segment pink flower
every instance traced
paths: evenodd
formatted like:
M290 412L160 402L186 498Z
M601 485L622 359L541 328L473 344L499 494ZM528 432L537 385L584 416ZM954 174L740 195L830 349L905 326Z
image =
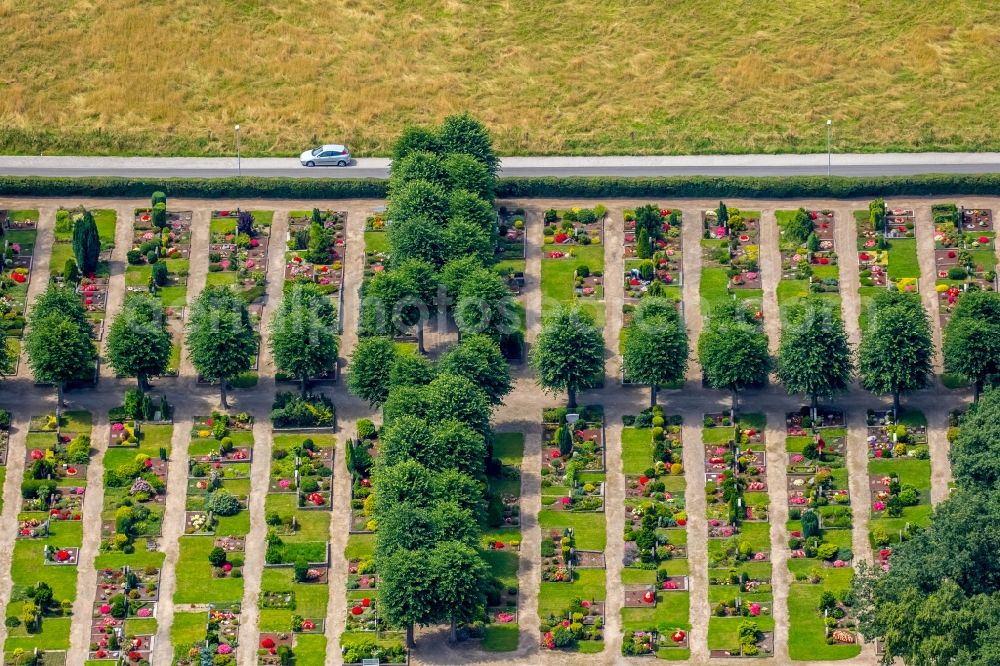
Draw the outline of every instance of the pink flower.
M876 512L880 512L886 510L886 504L881 501L875 501L873 504L873 508Z
M232 654L233 649L230 645L223 643L225 644L220 644L217 650L218 654Z
M279 486L284 489L288 488L290 485L290 481L286 479L281 479L279 482Z
M247 259L245 262L245 266L247 269L251 269L255 266L255 262L251 259Z
M111 612L111 608L109 604L104 604L99 607L99 611L102 615L106 615L110 613Z
M146 618L150 617L152 613L150 608L142 608L137 611L137 614L139 617Z
M230 266L230 262L228 259L224 259L220 262L220 266L221 266L223 270L228 270Z
M759 616L761 611L761 607L759 603L755 602L750 604L749 611L750 615L755 617Z

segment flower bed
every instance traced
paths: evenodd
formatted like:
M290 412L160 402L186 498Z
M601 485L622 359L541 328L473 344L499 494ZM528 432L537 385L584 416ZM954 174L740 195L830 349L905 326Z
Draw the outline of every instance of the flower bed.
M25 322L24 318L27 290L30 283L39 214L38 210L0 210L0 224L3 230L3 238L6 244L6 252L0 275L0 331L3 335L18 338L22 336ZM7 370L17 371L15 367Z
M347 247L346 225L347 212L315 209L311 212L294 210L290 215L287 242L288 250L285 255L285 278L284 289L288 290L297 282L314 283L322 293L326 293L335 306L339 322L343 301L344 264ZM332 381L336 379L335 369L331 369L331 373L314 381ZM366 252L366 270L370 271L369 259ZM371 221L370 217L365 231L373 231L369 227ZM381 224L379 230L385 230Z
M603 244L604 236L604 227L607 211L605 207L600 204L591 209L587 208L573 207L563 210L550 209L545 211L543 215L543 232L544 242L546 246L596 245Z
M523 208L509 210L502 206L499 209L498 247L497 258L501 260L524 260L526 253L525 212Z
M709 496L707 511L709 526L709 602L713 609L708 629L708 646L712 654L750 652L756 649L763 654L774 648L767 643L767 635L773 631L770 549L770 527L767 522L769 502L767 491L764 429L767 422L761 414L739 414L734 423L727 412L706 414L702 434L706 457L706 481L715 485ZM740 640L737 629L744 620L755 624L752 641L749 632Z
M872 502L869 526L870 545L876 554L875 561L887 569L892 547L902 539L908 538L912 531L928 523L930 512L930 480L931 468L927 442L926 419L922 413L903 410L897 423L892 418L891 412L869 410L867 415L869 460L868 471Z
M245 211L238 209L232 210L213 211L210 223L208 282L209 286L232 285L249 304L262 302L264 297L271 221L274 213L267 211Z
M541 647L546 650L560 650L594 652L589 646L585 650L581 647L580 642L603 641L604 615L604 602L593 600L575 600L570 606L561 612L549 614L543 618L540 628L541 637Z

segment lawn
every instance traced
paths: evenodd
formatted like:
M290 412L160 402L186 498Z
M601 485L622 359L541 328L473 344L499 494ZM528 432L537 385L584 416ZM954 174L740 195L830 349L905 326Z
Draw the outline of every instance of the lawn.
M538 521L542 529L573 527L576 546L583 550L604 550L606 542L605 529L605 515L601 513L577 513L566 511L553 511L541 510L538 516Z
M502 464L506 465L519 466L523 455L524 443L524 435L521 433L498 433L494 435L493 453L495 457L499 458Z
M388 236L386 232L364 232L365 250L371 252L388 252L389 248Z
M59 25L50 20L73 9L69 0L44 0L24 6L0 35L0 48L12 77L0 102L0 147L4 153L38 154L111 153L232 155L234 119L240 121L242 153L293 156L320 141L346 142L358 154L386 154L404 124L430 121L465 107L488 119L501 154L625 154L825 152L825 118L833 118L834 151L1000 150L1000 136L982 119L998 116L1000 101L992 95L960 93L996 89L1000 74L983 52L998 39L993 5L957 0L932 13L903 0L891 0L866 8L831 1L736 5L700 1L670 6L625 1L561 3L542 21L534 3L481 3L460 7L422 0L408 3L381 2L362 8L345 0L326 5L315 0L273 8L248 4L232 6L227 21L215 21L226 5L185 0L168 4L125 3L115 10ZM225 45L254 34L254 68L240 49L195 49L178 35L198 33L206 44ZM138 36L159 47L142 60L128 57ZM607 104L607 100L640 100L652 96L685 104ZM753 42L739 49L717 35L722 28ZM322 48L295 48L320 35L337 35ZM55 40L79 45L71 58L50 46ZM662 37L685 34L685 41L666 53ZM315 86L319 80L351 81L350 96L337 86ZM891 112L870 114L874 103L888 104ZM120 90L156 92L148 95L118 95ZM503 67L496 67L496 53L504 53ZM863 34L881 36L876 40L857 40Z
M651 429L623 428L622 433L622 456L624 472L627 475L639 475L652 466L652 448Z
M818 610L820 595L827 589L837 593L849 588L853 570L848 568L840 569L825 568L823 572L824 580L821 584L793 583L788 598L790 622L788 633L790 659L804 661L849 659L858 655L861 649L860 645L828 645L825 638L823 614Z
M920 276L920 270L917 255L916 239L894 239L890 241L888 274L890 278L894 280L902 278L915 278Z
M585 264L592 272L604 269L604 245L591 245L589 246L570 246L573 258L551 259L543 259L541 267L541 284L543 315L551 312L558 304L567 305L578 304L583 309L593 315L599 327L603 327L604 307L603 303L597 299L577 299L574 290L575 272L578 266ZM556 246L548 245L545 251L549 251Z

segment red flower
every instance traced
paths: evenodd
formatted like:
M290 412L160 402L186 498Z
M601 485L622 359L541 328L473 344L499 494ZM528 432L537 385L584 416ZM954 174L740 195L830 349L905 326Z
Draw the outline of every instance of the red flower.
M990 240L990 238L986 236L980 236L977 240L981 245L989 244Z
M818 263L821 265L828 265L829 263L829 259L825 257L822 257L818 259Z
M954 250L949 250L947 253L947 257L951 259L953 259L957 257L957 252Z
M647 482L648 484L649 478L644 475L639 478L639 483L644 486Z
M351 613L356 616L360 615L364 613L364 609L360 606L355 605L351 609Z
M559 233L554 235L554 242L558 244L565 243L568 238L567 234L563 233Z
M371 598L363 598L361 602L362 606L368 608L366 607L370 607L371 602Z
M274 648L276 645L275 641L272 638L268 637L261 640L261 647L267 649Z
M21 273L15 272L11 274L11 278L16 282L22 284L26 282L27 280L26 276Z

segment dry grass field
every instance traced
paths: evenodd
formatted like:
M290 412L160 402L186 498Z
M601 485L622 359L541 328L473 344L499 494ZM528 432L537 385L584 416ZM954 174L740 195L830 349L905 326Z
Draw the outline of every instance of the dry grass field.
M241 122L246 154L295 154L316 139L347 141L358 154L384 154L403 124L433 122L447 114L467 109L491 126L502 154L780 152L825 150L825 118L834 118L837 150L1000 150L1000 6L993 0L787 0L783 2L686 0L481 0L0 0L0 153L216 154L232 150L232 123Z

